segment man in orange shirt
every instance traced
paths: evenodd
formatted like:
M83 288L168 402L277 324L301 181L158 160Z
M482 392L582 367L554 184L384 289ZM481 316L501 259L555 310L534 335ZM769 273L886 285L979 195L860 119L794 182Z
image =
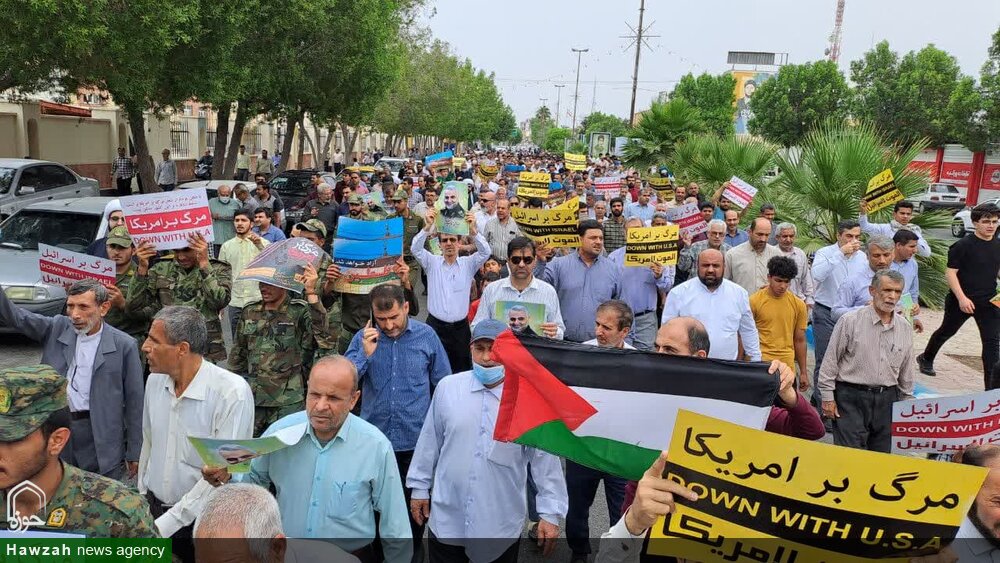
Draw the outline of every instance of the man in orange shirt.
M768 285L753 293L749 298L751 310L755 320L760 338L761 355L763 361L778 360L789 365L799 365L800 390L808 387L809 379L806 367L807 350L805 333L808 320L808 315L805 302L788 290L790 282L797 278L798 268L792 259L784 256L772 257L768 262Z

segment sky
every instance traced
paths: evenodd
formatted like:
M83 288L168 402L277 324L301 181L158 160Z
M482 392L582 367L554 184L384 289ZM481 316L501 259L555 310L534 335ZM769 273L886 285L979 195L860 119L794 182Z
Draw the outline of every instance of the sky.
M561 126L572 120L577 58L570 48L590 48L581 57L577 122L595 109L628 119L635 51L627 37L638 22L639 0L430 0L419 22L432 29L434 36L449 43L458 56L470 59L475 67L495 73L497 84L520 124L542 104L541 97L554 113L558 102ZM636 111L646 110L660 91L671 91L679 78L688 72L717 74L728 70L727 51L764 51L788 54L788 63L801 63L822 59L835 23L836 0L746 0L742 2L719 0L646 0L645 23L649 46L641 55ZM978 77L994 32L1000 27L1000 0L846 0L840 68L848 77L849 64L884 38L896 52L904 53L932 43L956 57L964 73Z

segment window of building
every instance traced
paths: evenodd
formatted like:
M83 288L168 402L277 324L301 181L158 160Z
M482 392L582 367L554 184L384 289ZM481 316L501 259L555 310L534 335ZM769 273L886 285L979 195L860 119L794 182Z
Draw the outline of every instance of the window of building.
M172 156L176 158L181 157L186 157L190 156L188 143L189 139L189 132L186 121L181 120L171 121L170 137L171 141L171 150Z

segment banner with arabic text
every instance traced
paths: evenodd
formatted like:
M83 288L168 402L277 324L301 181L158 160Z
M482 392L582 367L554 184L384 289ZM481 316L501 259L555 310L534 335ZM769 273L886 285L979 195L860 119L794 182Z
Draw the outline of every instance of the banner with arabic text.
M543 199L549 198L549 188L551 181L551 175L546 172L520 172L518 177L517 196L520 198L531 198L535 197Z
M741 209L747 208L757 193L757 188L751 185L737 177L733 176L730 180L722 195L725 198Z
M399 217L380 221L365 221L340 218L333 244L333 264L339 267L341 276L334 285L335 290L342 293L367 294L376 286L385 283L399 283L399 279L395 272L396 264L402 254L403 236L403 219Z
M77 281L84 279L93 279L104 285L114 285L116 281L116 265L112 260L88 255L71 251L57 247L39 243L38 247L39 255L39 267L42 282L48 284L67 287Z
M558 207L551 209L541 209L511 208L509 212L523 234L540 244L544 244L550 247L579 247L579 236L577 232L579 221L579 210L572 207Z
M302 281L302 275L306 265L310 264L318 270L326 253L312 241L299 237L295 237L267 245L237 276L237 281L256 281L283 288L296 293L302 293L304 288ZM321 278L326 272L318 272Z
M599 177L593 180L593 185L594 191L606 201L610 201L611 199L619 196L621 192L621 188L623 184L623 177L620 175L613 175L609 176Z
M215 241L211 215L205 188L193 188L163 192L120 197L126 227L135 245L138 246L145 242L152 242L158 250L170 250L188 247L188 237L198 233L208 242Z
M694 236L708 231L708 225L700 211L698 205L694 203L688 203L683 205L671 208L666 211L667 220L678 225L681 235L687 235Z
M985 445L1000 443L1000 390L991 390L973 394L902 401L895 402L893 406L892 433L892 453L925 453L954 454L970 445Z
M656 177L651 177L646 180L648 185L656 192L657 201L669 202L675 200L675 188L673 182L670 178Z
M587 169L587 159L586 155L565 152L564 157L565 167L572 171L582 171Z
M679 251L679 227L674 224L654 227L633 227L628 229L626 233L626 248L624 258L624 267L645 267L654 262L660 265L676 265Z
M894 182L894 177L891 169L886 169L870 179L863 197L866 213L874 213L879 210L903 200L904 196Z
M698 561L749 561L794 563L863 561L868 559L901 558L936 553L954 537L986 475L986 468L852 449L755 430L688 411L678 412L663 476L696 492L698 501L677 500L675 511L655 523L648 534L645 551L648 556L672 556Z

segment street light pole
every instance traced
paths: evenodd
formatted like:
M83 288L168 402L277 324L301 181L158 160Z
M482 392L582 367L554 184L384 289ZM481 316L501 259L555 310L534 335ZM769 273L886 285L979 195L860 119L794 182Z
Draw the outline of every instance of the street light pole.
M558 84L554 86L557 88L557 106L555 120L555 126L557 127L559 126L561 94L561 89L566 85Z
M578 61L576 77L576 83L574 95L574 104L572 126L571 132L575 133L576 120L577 114L578 91L579 87L579 75L582 53L588 52L590 48L584 49L580 49L572 48L571 51L577 53L578 57Z

